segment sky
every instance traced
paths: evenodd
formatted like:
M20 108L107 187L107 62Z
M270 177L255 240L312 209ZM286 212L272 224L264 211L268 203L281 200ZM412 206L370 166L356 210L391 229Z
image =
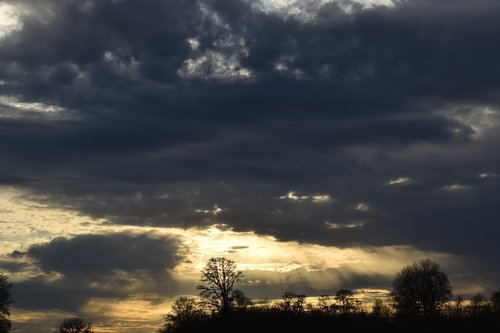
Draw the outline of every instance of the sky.
M77 315L93 322L97 332L153 332L178 296L195 296L201 269L210 257L222 256L235 260L245 277L241 287L251 299L279 298L286 290L318 297L345 287L356 291L356 296L367 301L388 295L394 275L405 265L430 257L448 274L456 295L489 294L500 287L500 213L498 207L500 192L500 45L500 2L492 0L391 0L381 1L317 0L0 0L0 271L9 275L13 286L12 322L19 333L50 332L66 316Z

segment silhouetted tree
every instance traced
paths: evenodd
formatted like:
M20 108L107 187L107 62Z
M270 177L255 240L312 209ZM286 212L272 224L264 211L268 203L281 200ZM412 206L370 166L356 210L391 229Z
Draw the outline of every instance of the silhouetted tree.
M78 317L72 317L68 318L65 318L62 322L59 327L59 332L62 333L93 333L92 326L92 324L86 322L82 319Z
M495 313L500 314L500 288L499 290L495 291L492 292L490 299L492 307L492 309Z
M464 304L463 306L464 301L463 297L461 295L457 295L454 300L452 304L452 316L455 317L462 317L464 314Z
M224 314L231 310L233 299L234 286L242 280L243 276L242 272L237 271L235 262L229 259L222 257L211 257L201 273L201 280L202 284L198 285L199 294L205 304L215 310Z
M298 294L294 296L294 301L292 304L292 309L295 313L299 314L304 313L306 306L306 295L304 294Z
M278 309L285 312L293 312L299 314L304 313L305 311L306 302L305 301L306 295L302 294L297 294L290 292L285 292L282 296L282 301L278 305Z
M330 313L331 305L331 299L330 295L321 295L318 300L317 307L319 311L325 314L329 314Z
M478 293L472 297L469 304L469 312L471 316L478 316L483 314L488 311L488 305L489 305L485 296L480 293Z
M249 306L253 304L250 298L246 296L244 292L240 289L236 289L232 292L231 299L233 306L240 309L244 309Z
M399 315L406 315L423 317L428 318L438 314L441 306L445 304L451 297L451 287L447 275L441 271L439 265L429 259L426 259L403 268L396 276L393 282L393 290L391 294L394 304L396 310Z
M379 318L385 317L389 317L390 313L390 309L388 305L386 305L382 299L376 299L373 304L372 309L372 316Z
M174 331L177 329L181 329L186 326L193 322L202 318L204 314L201 308L199 307L194 298L183 297L179 297L174 303L171 308L171 313L164 316L165 322L158 332L162 333L167 332Z
M291 292L285 292L282 296L282 301L277 304L277 308L282 311L287 312L291 312L292 310L292 303L294 298L296 294L295 294Z
M12 302L10 294L10 289L12 288L12 284L8 282L8 277L4 273L0 273L0 333L10 332L11 327L11 323L9 319L10 315L10 306Z
M354 298L354 294L351 290L347 289L341 289L336 292L335 301L336 299L337 303L338 307L341 313L345 315L355 311L356 310L358 306L357 307L358 304Z

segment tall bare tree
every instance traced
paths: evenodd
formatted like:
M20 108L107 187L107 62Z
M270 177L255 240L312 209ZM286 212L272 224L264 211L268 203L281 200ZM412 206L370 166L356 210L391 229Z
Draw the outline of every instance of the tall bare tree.
M205 304L206 304L211 308L223 314L227 313L232 309L234 286L241 281L243 277L243 273L237 270L235 262L229 259L222 257L211 257L208 261L201 273L201 284L197 286L200 296Z

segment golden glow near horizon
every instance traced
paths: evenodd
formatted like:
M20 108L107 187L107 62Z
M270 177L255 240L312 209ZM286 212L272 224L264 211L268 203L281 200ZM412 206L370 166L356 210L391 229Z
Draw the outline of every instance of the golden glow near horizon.
M69 210L38 203L39 198L12 187L1 187L0 192L0 222L2 227L0 257L6 260L11 259L8 255L14 251L25 251L33 244L45 243L56 237L70 238L82 234L151 233L167 238L174 236L181 239L181 250L186 258L172 270L174 281L192 289L191 296L196 294L195 286L199 278L200 271L211 256L222 256L230 258L237 262L239 269L245 272L245 280L242 289L270 285L277 287L277 298L289 286L298 285L314 290L330 290L333 295L351 275L374 275L391 277L405 265L421 258L431 257L439 261L452 261L456 259L444 253L431 253L404 246L358 247L344 248L279 240L272 236L258 235L251 231L237 232L223 225L216 225L206 228L193 228L189 229L116 225ZM135 332L150 331L154 327L158 327L164 313L168 312L170 305L176 297L155 296L153 302L151 295L131 294L128 299L90 299L81 311L90 316L97 314L108 319L102 322L95 322L96 332L107 332L106 327L112 331ZM12 315L13 322L19 324L51 319L54 326L67 314L59 311L50 314L14 308ZM16 273L8 272L13 282L24 280L45 273L32 269L26 272ZM368 293L361 290L357 293L360 298L367 298L385 294L385 290ZM56 274L50 277L55 279L59 278ZM314 201L314 195L307 198ZM215 207L213 213L219 208Z

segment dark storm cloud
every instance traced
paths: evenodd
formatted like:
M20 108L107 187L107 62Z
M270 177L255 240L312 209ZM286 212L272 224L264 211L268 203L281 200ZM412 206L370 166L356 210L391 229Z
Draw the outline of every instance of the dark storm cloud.
M141 235L123 234L108 234L104 235L81 235L70 239L62 238L56 238L46 244L31 246L27 254L38 262L41 268L47 272L55 271L68 274L79 274L84 267L86 273L107 274L115 270L129 271L134 270L143 270L155 272L163 272L174 267L181 258L177 252L179 245L175 239L165 239L146 234Z
M49 279L41 277L15 283L14 296L18 307L34 309L46 308L79 310L91 297L102 297L125 298L138 293L156 292L163 295L172 293L177 288L170 271L184 258L181 250L179 240L172 238L166 238L151 234L144 234L136 235L124 233L99 235L80 235L70 239L62 238L56 238L47 243L31 246L26 255L35 262L36 266L46 273L57 273L62 274L60 279ZM10 268L2 263L2 267Z
M500 3L487 0L397 1L393 7L359 8L347 13L333 2L321 7L312 21L262 11L248 1L46 1L10 2L24 8L23 28L0 41L0 74L2 93L27 102L39 102L68 109L53 119L39 115L13 117L15 105L4 102L0 124L0 181L20 185L54 205L63 204L87 214L123 224L175 226L201 226L222 222L238 230L250 230L284 239L343 246L405 244L427 249L485 257L494 263L500 251L497 239L499 214L494 202L500 193L497 177L477 177L481 172L500 173L497 149L498 135L485 127L498 125L499 53ZM390 179L410 177L411 185L388 185ZM330 194L330 201L314 202L314 196ZM62 259L55 257L41 265L55 266ZM292 190L302 199L281 198ZM479 109L489 108L488 116ZM68 245L62 241L53 247Z

